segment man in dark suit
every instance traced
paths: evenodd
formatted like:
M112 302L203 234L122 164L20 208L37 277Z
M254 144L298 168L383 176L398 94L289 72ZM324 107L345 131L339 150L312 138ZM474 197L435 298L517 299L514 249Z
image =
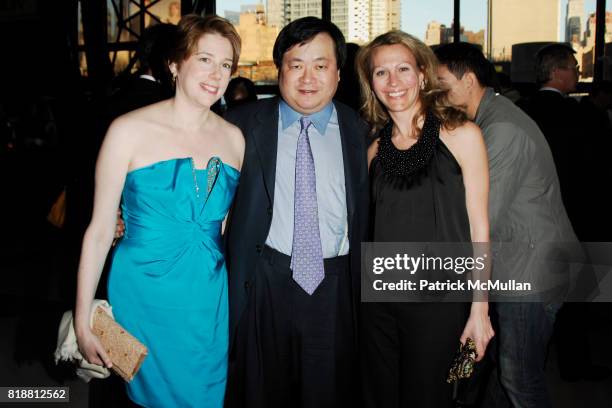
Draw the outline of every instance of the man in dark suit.
M577 103L574 99L567 97L567 94L576 90L579 71L577 61L574 55L575 51L568 45L561 43L555 43L542 48L536 55L536 81L540 88L538 92L527 98L519 100L517 104L536 122L544 135L550 147L561 184L561 190L564 204L575 228L576 224L577 186L578 181L574 164L576 157L576 149L580 149L580 141L581 127Z
M246 149L239 186L228 224L226 257L229 270L230 324L230 365L226 401L228 406L269 407L334 407L349 403L360 394L354 389L357 370L355 366L357 309L359 300L360 242L365 239L367 223L367 198L366 125L352 109L333 101L346 53L343 35L335 25L314 17L306 17L294 21L283 28L276 41L273 53L279 76L280 97L243 105L227 113L226 119L241 128L246 140Z
M119 88L113 94L108 102L109 118L109 123L119 116L136 109L170 98L174 93L171 74L168 63L169 55L174 46L174 38L177 27L171 24L157 24L147 28L140 39L137 52L138 70L135 74L121 74Z

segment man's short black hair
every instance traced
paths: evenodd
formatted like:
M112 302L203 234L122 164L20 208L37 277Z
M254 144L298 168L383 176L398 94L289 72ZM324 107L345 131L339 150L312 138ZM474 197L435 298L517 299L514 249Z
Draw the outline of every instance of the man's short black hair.
M241 103L251 102L257 100L257 90L254 82L247 78L238 76L230 80L230 81L224 94L224 98L228 109L233 107ZM243 94L242 98L236 100L236 94Z
M339 28L334 24L316 17L309 16L295 20L284 27L279 34L275 42L273 50L273 57L276 67L280 70L282 63L283 56L293 45L307 43L320 33L327 33L332 39L335 45L336 61L338 69L342 68L345 62L346 56L346 50L345 39Z
M445 65L448 69L456 78L461 79L465 73L473 72L481 86L492 86L494 69L492 65L486 58L482 52L476 45L464 42L445 44L439 47L434 51L441 65Z
M158 80L162 80L164 75L170 75L168 67L170 51L174 45L176 38L176 25L161 23L147 27L140 39L137 51L137 57L139 64L139 69L142 74L151 69L151 74Z

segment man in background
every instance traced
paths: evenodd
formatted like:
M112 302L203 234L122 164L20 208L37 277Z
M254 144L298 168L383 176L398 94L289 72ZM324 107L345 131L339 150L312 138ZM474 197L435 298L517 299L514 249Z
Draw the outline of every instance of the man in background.
M581 242L609 241L609 232L612 224L605 192L610 178L608 159L610 145L603 134L599 134L598 121L593 118L588 109L589 98L580 104L568 94L575 92L580 71L572 48L562 42L543 47L536 55L536 80L540 88L533 96L517 102L538 125L550 145L559 176L563 200L573 227ZM558 313L555 329L555 336L559 370L561 378L567 381L590 380L598 381L609 377L611 373L607 367L594 365L591 360L587 321L591 305L581 302L565 303ZM586 268L582 276L582 288L595 285L595 276ZM575 344L581 344L581 353L575 353ZM593 282L588 284L586 278Z
M559 182L550 148L537 125L513 103L490 88L493 69L480 50L470 43L454 43L439 47L436 52L441 64L438 74L442 84L447 89L450 102L459 107L481 128L487 149L490 175L489 212L491 240L494 244L493 279L499 279L501 274L517 281L550 284L548 271L543 270L542 260L551 255L550 244L577 241L562 202ZM545 293L524 293L518 302L498 302L493 306L497 347L492 349L497 362L497 369L490 381L484 407L550 407L544 372L545 357L560 300ZM496 243L502 244L496 254Z

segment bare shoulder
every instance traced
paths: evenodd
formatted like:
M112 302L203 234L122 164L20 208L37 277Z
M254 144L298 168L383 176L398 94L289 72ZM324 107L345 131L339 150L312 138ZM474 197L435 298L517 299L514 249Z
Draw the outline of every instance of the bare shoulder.
M469 121L453 129L442 128L440 134L440 138L459 162L461 164L471 157L482 154L482 152L486 152L484 141L480 128L472 122Z
M151 142L160 140L158 136L168 132L167 120L168 114L168 101L163 101L127 113L114 120L108 130L103 145L113 151L122 150L121 154L129 158L130 163L136 155L142 156L141 153L157 143Z
M444 139L448 139L452 143L468 143L477 141L482 138L482 134L480 129L474 122L468 121L463 124L453 129L449 129L443 128L441 131L441 137Z
M115 119L111 124L106 134L104 142L106 144L120 144L126 146L133 146L137 144L141 137L139 136L143 134L139 120L135 120L134 117L129 114L125 114Z
M442 128L440 132L440 137L445 144L453 151L454 149L465 150L469 150L484 143L481 131L477 125L470 121L469 121L453 129Z
M133 140L141 138L151 133L153 129L158 128L163 125L163 118L167 116L167 101L163 101L127 113L114 120L108 132L119 133L124 137Z
M130 116L124 115L117 118L112 122L107 131L98 154L98 164L107 162L111 160L115 163L116 168L127 167L130 160L134 152L137 151L140 143L141 137L139 136L142 132L138 130L138 124Z

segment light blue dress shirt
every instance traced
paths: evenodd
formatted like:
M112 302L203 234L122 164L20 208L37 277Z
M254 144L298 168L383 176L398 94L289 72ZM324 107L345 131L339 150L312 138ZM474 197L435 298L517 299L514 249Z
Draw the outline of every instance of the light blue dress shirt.
M319 227L322 243L323 257L328 258L345 255L349 252L345 178L341 139L336 109L331 102L320 111L308 116L313 124L308 131L315 167ZM279 105L280 115L278 126L278 143L272 223L265 243L283 254L291 255L293 238L294 220L295 167L297 142L300 131L300 120L301 115L281 100Z

